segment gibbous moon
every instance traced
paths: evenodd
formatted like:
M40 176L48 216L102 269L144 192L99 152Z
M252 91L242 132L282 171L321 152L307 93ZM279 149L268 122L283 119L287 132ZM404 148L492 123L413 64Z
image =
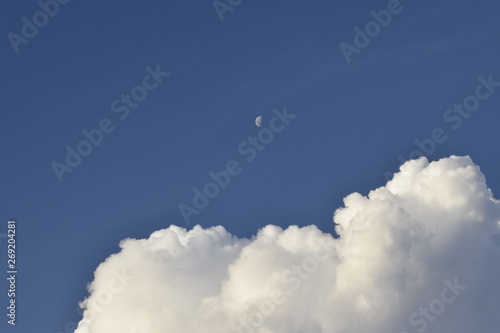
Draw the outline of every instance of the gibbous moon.
M255 122L256 126L261 127L262 123L262 116L258 116L255 120Z

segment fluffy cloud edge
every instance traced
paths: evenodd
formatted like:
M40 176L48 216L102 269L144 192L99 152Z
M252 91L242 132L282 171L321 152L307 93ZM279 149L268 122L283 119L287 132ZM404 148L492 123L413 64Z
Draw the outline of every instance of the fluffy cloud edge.
M94 281L89 286L90 296L81 303L86 312L75 333L128 332L280 332L389 332L443 331L466 332L481 327L487 332L500 324L495 314L500 310L500 295L495 280L499 277L500 247L499 240L500 202L494 198L479 167L468 157L453 156L429 163L425 158L406 162L387 184L372 191L366 197L356 192L344 198L344 206L334 212L335 231L341 236L337 240L313 225L301 228L293 225L285 229L271 225L262 228L250 239L238 239L221 226L204 229L197 225L190 230L174 226L154 232L146 239L126 239L120 243L121 251L111 256L96 269Z

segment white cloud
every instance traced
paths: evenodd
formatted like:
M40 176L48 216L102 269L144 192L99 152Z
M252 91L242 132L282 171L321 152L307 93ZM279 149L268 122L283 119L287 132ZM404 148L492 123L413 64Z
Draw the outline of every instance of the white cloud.
M430 163L424 158L407 162L387 185L370 192L367 198L355 192L344 199L345 207L335 211L334 219L340 238L336 239L312 226L301 228L291 226L285 230L269 224L251 239L237 239L220 226L207 229L198 226L189 231L175 226L155 232L147 239L128 239L121 242L122 251L111 256L95 271L95 279L89 287L90 296L82 303L86 312L75 333L163 333L167 332L212 333L238 332L283 333L348 333L452 332L457 333L484 332L498 332L500 325L500 237L500 202L494 199L479 168L467 157L453 157Z

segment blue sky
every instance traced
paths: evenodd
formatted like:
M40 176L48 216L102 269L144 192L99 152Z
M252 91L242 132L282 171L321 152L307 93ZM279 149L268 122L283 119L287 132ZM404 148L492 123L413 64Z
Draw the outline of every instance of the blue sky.
M75 311L98 264L118 249L117 243L124 238L143 238L172 224L184 227L224 225L227 230L240 237L249 237L268 223L280 226L316 224L324 232L333 232L332 214L347 194L357 191L363 193L386 183L384 173L398 171L401 154L406 160L417 146L414 141L429 138L433 130L441 127L448 139L436 145L430 161L451 155L468 155L479 165L495 195L500 192L499 157L500 88L492 93L455 129L443 117L446 111L475 93L479 75L500 82L498 63L500 56L500 4L496 1L401 1L401 10L348 64L338 44L344 42L354 45L355 29L374 19L369 12L387 9L387 1L244 1L225 14L222 22L211 1L91 1L69 1L16 53L7 36L11 32L21 35L22 17L32 18L41 9L36 1L4 1L0 7L1 25L4 37L0 47L2 73L0 139L2 158L0 165L0 231L5 233L8 218L18 222L18 325L14 328L0 321L2 332L64 332L66 323L81 320ZM187 225L177 207L182 203L191 204L194 187L200 188L210 181L209 172L222 170L231 159L241 162L242 172ZM67 145L74 148L85 138L81 131L94 129L107 117L115 127L71 173L65 173L60 183L51 165L55 161L64 163ZM273 116L273 108L297 115L250 163L238 151L238 144L259 133L253 119L262 114L264 129ZM142 83L149 66L169 73L123 121L111 108L112 102ZM7 304L2 282L0 304ZM5 271L5 260L1 259L0 268Z

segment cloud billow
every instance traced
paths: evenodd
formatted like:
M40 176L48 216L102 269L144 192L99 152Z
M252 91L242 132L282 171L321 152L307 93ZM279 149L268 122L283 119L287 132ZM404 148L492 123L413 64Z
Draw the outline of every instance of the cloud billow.
M197 226L189 230L174 226L155 232L147 239L127 239L121 242L121 251L111 256L96 269L94 281L89 285L90 296L81 304L85 311L76 333L159 333L169 332L226 333L348 333L452 332L456 333L497 332L500 324L500 240L500 202L494 199L478 166L468 157L452 157L430 163L424 158L405 163L390 182L364 196L355 192L344 199L345 207L336 210L334 217L337 239L313 226L301 228L291 226L284 230L269 224L250 239L238 239L220 226L206 229Z

